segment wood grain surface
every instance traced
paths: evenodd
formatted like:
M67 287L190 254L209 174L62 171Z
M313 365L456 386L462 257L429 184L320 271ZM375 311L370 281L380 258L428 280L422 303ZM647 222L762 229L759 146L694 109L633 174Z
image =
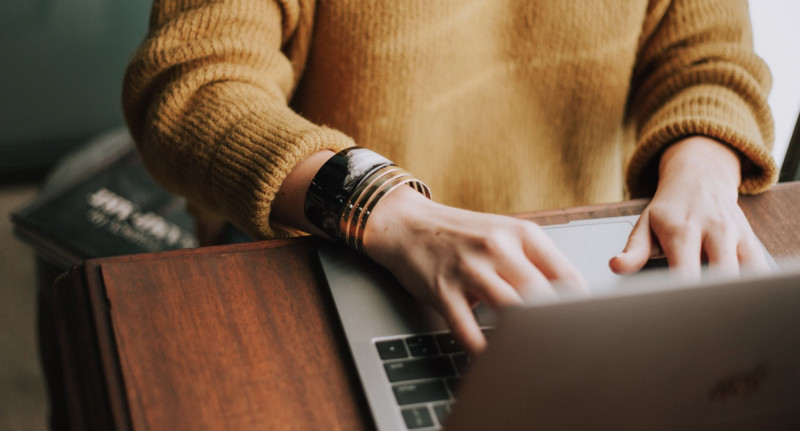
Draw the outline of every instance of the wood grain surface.
M336 318L328 301L317 286L321 278L311 240L289 242L278 248L222 249L210 254L163 255L159 258L122 262L102 268L122 373L125 377L125 391L130 407L130 419L133 429L247 430L252 429L361 429L366 420L354 399L358 391L350 377L355 372L334 333Z

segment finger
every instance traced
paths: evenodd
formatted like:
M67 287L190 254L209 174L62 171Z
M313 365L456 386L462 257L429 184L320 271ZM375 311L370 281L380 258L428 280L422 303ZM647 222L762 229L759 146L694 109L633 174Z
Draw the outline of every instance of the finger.
M532 298L541 295L541 291L547 291L554 295L553 289L550 283L541 271L537 268L523 254L511 254L497 263L497 273L510 285L514 288L525 301L529 301Z
M701 268L701 235L697 230L690 227L685 227L680 229L675 228L671 229L667 229L658 237L667 260L670 271L693 280L700 278Z
M656 241L654 241L649 220L649 213L645 212L640 216L629 237L626 245L622 252L609 261L609 265L613 272L617 274L629 274L641 270L650 258L660 254L661 250Z
M464 289L465 292L471 292L478 296L480 300L484 301L492 308L496 310L506 307L518 305L522 304L522 297L518 291L492 269L492 270L470 276Z
M558 248L549 237L545 234L543 230L536 225L531 223L526 229L522 236L522 240L523 250L529 261L534 264L547 280L558 281L571 285L580 290L588 290L587 284L582 275Z
M723 231L724 232L713 233L707 234L702 246L708 259L709 266L716 270L726 274L737 274L739 270L739 261L737 251L737 238L734 236Z
M523 296L524 300L529 304L534 303L554 300L560 298L552 286L548 284L544 286L538 284L534 285L524 286L525 293ZM574 289L575 287L571 285L562 287L566 289Z
M769 271L770 269L766 256L762 247L755 237L755 233L749 232L743 240L738 245L737 250L737 254L740 264L743 269L759 272Z
M486 340L475 318L471 308L464 297L456 294L444 300L438 308L440 313L444 318L454 337L457 343L464 347L470 354L477 354L483 351L486 347Z
M767 272L771 271L765 250L757 238L741 209L737 213L740 227L743 231L736 250L741 269L749 271L760 272Z

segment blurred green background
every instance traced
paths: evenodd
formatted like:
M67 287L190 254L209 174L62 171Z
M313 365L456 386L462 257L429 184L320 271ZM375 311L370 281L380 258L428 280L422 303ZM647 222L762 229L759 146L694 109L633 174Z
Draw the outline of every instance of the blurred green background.
M0 176L11 179L43 174L65 151L99 133L124 124L121 108L121 83L127 60L146 34L151 1L139 0L5 0L0 3Z

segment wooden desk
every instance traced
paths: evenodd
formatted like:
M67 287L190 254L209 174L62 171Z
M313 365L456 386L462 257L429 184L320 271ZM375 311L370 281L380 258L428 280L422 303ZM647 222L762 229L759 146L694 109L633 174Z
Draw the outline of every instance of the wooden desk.
M303 238L171 252L91 260L63 275L55 287L55 312L75 429L262 430L268 429L355 430L374 427L333 307L316 256L317 239ZM800 183L782 184L761 196L741 198L741 203L758 236L774 256L800 254ZM644 200L616 204L530 213L521 216L545 224L563 223L570 220L640 213Z

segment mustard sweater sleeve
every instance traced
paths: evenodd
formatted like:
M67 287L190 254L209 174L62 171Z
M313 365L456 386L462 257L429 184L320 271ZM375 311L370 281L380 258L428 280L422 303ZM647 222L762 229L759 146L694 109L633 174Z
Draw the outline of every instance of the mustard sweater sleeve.
M637 130L637 145L627 167L626 180L629 191L633 197L650 195L656 187L659 156L666 146L679 139L693 135L704 135L725 143L739 151L742 162L742 181L740 193L753 193L761 191L776 182L778 172L770 151L774 135L774 125L767 103L767 97L771 84L771 77L765 64L753 51L747 2L743 0L667 0L652 2L644 27L629 102L629 118Z
M290 109L287 104L302 69L307 54L314 11L311 0L156 0L152 11L149 34L130 62L124 81L123 102L126 119L145 163L156 179L170 189L232 221L255 238L280 236L282 231L269 224L270 206L283 180L296 163L314 152L326 149L337 151L353 144L350 138L337 131L310 123Z

